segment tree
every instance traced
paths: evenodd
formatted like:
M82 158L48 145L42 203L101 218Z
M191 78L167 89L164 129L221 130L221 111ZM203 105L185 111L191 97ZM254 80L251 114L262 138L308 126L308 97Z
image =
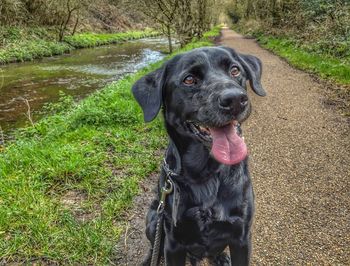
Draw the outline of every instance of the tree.
M169 43L169 51L172 52L172 47L171 42L172 36L172 32L174 32L182 47L183 46L192 40L193 37L201 37L204 31L208 30L218 16L218 10L221 10L220 5L216 6L221 0L141 0L136 3L131 1L135 7L146 15L154 23L159 25L163 33L168 37Z
M204 32L209 29L213 21L214 5L216 1L212 0L179 0L178 16L174 23L174 29L180 42L180 45L183 46L190 41L195 37L201 38Z
M172 40L172 29L179 5L179 0L140 0L136 5L139 11L143 13L150 19L155 23L159 25L162 32L167 36L168 40L169 49L169 53L173 53Z
M25 8L20 0L0 0L0 23L3 24L15 24L21 21L21 19L20 19L26 12Z
M59 41L62 41L66 32L68 24L70 21L74 13L76 13L76 19L75 24L73 30L73 34L75 33L77 26L79 22L79 16L81 9L85 8L86 9L88 4L87 0L61 0L57 2L61 4L61 5L59 9L61 12L61 20L59 26Z

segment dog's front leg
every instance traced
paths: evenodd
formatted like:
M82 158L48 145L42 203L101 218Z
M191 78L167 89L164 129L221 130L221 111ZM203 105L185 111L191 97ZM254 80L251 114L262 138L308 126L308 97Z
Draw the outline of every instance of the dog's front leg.
M231 265L234 266L248 266L249 264L250 257L251 251L251 241L250 237L247 237L246 240L240 243L237 243L229 245L230 251L231 261Z
M170 239L167 234L165 237L164 253L165 255L165 261L167 266L184 266L186 261L186 252L184 248L178 243L174 240Z

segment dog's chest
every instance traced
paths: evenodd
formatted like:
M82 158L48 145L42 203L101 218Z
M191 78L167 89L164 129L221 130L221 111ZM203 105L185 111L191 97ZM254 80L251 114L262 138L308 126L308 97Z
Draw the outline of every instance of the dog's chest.
M223 185L219 179L206 186L192 187L186 200L186 208L182 213L177 225L174 229L174 237L180 242L187 246L195 246L197 250L203 250L200 252L207 252L210 247L213 243L223 242L227 243L233 238L238 238L242 235L244 222L242 217L243 199L242 193L237 188L235 189Z

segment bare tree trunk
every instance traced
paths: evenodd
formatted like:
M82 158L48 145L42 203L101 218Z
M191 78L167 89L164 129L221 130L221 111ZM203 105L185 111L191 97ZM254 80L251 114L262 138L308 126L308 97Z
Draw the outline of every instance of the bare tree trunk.
M277 19L278 14L276 4L276 0L272 0L271 3L271 12L272 22L272 26L278 25L277 24L278 17Z
M72 13L74 10L70 11L68 13L67 19L64 24L60 37L60 40L58 41L62 41L64 36L64 34L67 28L67 26L70 20Z
M79 21L79 14L77 14L77 15L74 27L71 35L73 36L75 34Z
M62 41L63 40L64 32L64 21L62 21L60 25L59 32L59 36L58 41Z
M252 4L251 0L247 0L245 14L245 18L248 18L246 19L250 18L250 17L252 10Z
M171 32L170 25L167 25L167 33L168 41L169 49L169 53L172 53L173 51L172 43Z
M68 0L67 3L67 7L68 13L67 18L63 24L61 24L61 27L59 37L59 41L62 41L64 37L64 34L67 28L67 26L71 18L72 14L76 9L77 8L72 8L71 10L70 5L70 0Z

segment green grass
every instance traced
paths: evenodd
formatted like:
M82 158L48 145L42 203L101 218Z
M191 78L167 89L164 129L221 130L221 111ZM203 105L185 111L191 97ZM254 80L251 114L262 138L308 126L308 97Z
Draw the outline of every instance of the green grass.
M76 48L82 48L91 47L108 44L116 43L121 42L127 40L144 38L145 37L150 37L159 35L159 33L151 29L143 31L131 31L112 34L105 34L87 33L79 34L72 36L65 36L64 41Z
M115 43L122 42L127 40L136 39L155 36L160 34L153 30L147 29L143 31L131 31L107 34L83 33L65 37L63 42L59 42L54 40L52 32L42 28L21 30L18 28L0 28L0 37L4 38L4 43L0 45L0 64L28 61L35 59L67 53L77 48L83 48Z
M221 26L215 26L217 27L213 27L210 31L208 31L203 34L203 38L202 39L206 40L215 38L216 37L220 35L221 30Z
M350 84L350 58L340 59L322 53L310 52L308 48L299 45L293 40L281 37L276 37L260 35L257 39L262 46L272 51L285 59L294 66L299 68L316 74L326 79L330 79L342 84Z
M11 43L4 48L0 49L0 64L3 64L13 62L18 62L29 61L34 59L67 53L74 49L73 47L66 43L60 42L41 40L36 40L32 41L23 41L15 43Z
M51 115L32 126L18 131L15 141L5 143L5 147L0 147L0 263L17 262L25 264L32 262L88 265L86 264L109 264L114 257L114 247L124 227L123 215L127 212L133 198L139 191L139 182L158 169L160 160L159 150L166 147L166 138L160 117L148 125L144 123L142 112L130 93L131 86L137 79L160 66L161 61L104 88L79 103L75 103L70 97L63 97L60 103L50 106ZM202 46L213 45L208 36L199 41L190 43L181 52ZM212 36L219 32L217 28L211 32Z

